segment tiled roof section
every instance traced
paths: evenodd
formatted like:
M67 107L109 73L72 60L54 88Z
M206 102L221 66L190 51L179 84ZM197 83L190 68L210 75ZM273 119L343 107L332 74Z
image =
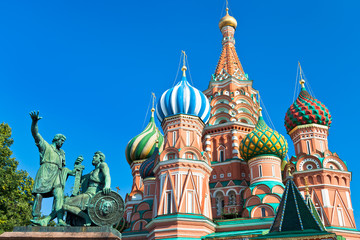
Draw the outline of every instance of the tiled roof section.
M291 105L286 114L285 119L285 126L288 132L289 132L297 126L301 125L310 124L317 124L324 125L330 127L332 120L331 115L327 107L322 103L313 97L307 92L305 88L302 88L300 93L298 97L295 102Z
M245 80L245 74L237 54L235 48L235 47L232 43L228 43L224 45L223 46L222 51L216 68L215 75L216 76L223 74L222 70L224 69L228 74L232 76L236 73L238 73L236 75L242 76L243 79L240 80Z
M270 233L275 232L286 232L295 231L312 230L323 231L323 230L311 212L292 179L290 178L287 182L285 190L282 198L273 224L270 229Z

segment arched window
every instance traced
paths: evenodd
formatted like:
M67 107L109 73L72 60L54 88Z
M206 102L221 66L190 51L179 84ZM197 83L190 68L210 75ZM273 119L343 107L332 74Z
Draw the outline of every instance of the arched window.
M173 138L173 146L175 146L176 142L176 137L177 139L176 132L177 131L174 131L172 136Z
M171 191L167 191L166 194L166 202L167 200L166 207L166 214L170 214L171 213L172 205L172 193Z
M338 216L339 226L344 226L344 220L342 210L343 209L339 208L337 210Z
M192 191L188 191L187 200L187 213L193 213L193 193Z
M319 141L320 145L320 151L323 152L324 152L324 142L323 141Z
M216 195L215 199L216 201L216 210L217 216L218 216L222 215L224 206L224 194L223 196L222 192L218 192Z
M190 146L190 131L186 131L186 146Z
M220 149L219 152L219 162L224 162L225 158L224 153L224 149Z
M262 165L259 165L259 177L262 177L263 176L262 169Z
M234 191L230 191L228 195L228 200L229 198L228 202L228 205L236 205L236 195Z
M261 210L262 217L266 217L266 211L264 207L262 207Z
M309 156L311 154L310 141L306 141L307 148L308 154Z

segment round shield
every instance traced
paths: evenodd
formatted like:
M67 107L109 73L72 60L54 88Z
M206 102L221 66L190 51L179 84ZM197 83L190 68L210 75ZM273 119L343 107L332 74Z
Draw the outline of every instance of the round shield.
M101 192L96 193L94 197L90 201L88 208L88 214L93 223L99 226L112 226L117 223L122 217L124 213L124 202L121 196L116 192L112 191L106 195Z

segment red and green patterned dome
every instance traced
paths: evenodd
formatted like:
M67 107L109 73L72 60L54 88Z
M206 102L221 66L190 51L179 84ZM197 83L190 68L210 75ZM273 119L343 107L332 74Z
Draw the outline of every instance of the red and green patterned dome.
M332 120L331 115L327 107L319 101L310 95L306 90L304 86L304 80L301 80L300 82L302 86L301 91L298 97L295 102L291 105L286 114L285 119L285 125L287 132L289 132L296 127L300 125L313 124L317 124L324 125L330 127Z

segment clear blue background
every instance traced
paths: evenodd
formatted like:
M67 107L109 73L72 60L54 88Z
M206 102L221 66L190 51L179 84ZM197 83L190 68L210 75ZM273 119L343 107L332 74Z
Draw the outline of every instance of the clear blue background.
M78 154L85 156L86 173L92 170L91 159L95 151L100 150L104 152L111 171L113 189L119 185L122 197L131 189L132 176L124 154L127 142L144 129L149 119L149 107L152 91L159 97L167 89L173 86L178 69L181 50L185 50L188 55L191 78L196 88L205 90L214 71L221 51L221 34L218 28L218 22L225 13L225 1L108 1L0 1L0 71L1 93L0 120L10 124L15 142L12 148L14 155L20 163L20 168L25 169L34 177L39 166L39 156L30 132L31 119L28 114L31 110L39 110L43 118L39 123L40 134L49 142L57 132L68 136L63 148L66 152L68 168L72 166ZM359 156L358 100L359 78L359 1L313 1L254 1L230 1L230 12L238 21L236 40L237 51L245 71L254 82L254 87L259 91L276 129L288 138L291 156L294 149L283 125L285 113L293 101L298 60L300 61L315 96L329 107L333 117L329 138L330 151L337 152L348 165L353 174L351 186L356 222L360 225L360 170L358 166ZM66 191L70 192L71 180ZM47 212L51 203L47 201Z

